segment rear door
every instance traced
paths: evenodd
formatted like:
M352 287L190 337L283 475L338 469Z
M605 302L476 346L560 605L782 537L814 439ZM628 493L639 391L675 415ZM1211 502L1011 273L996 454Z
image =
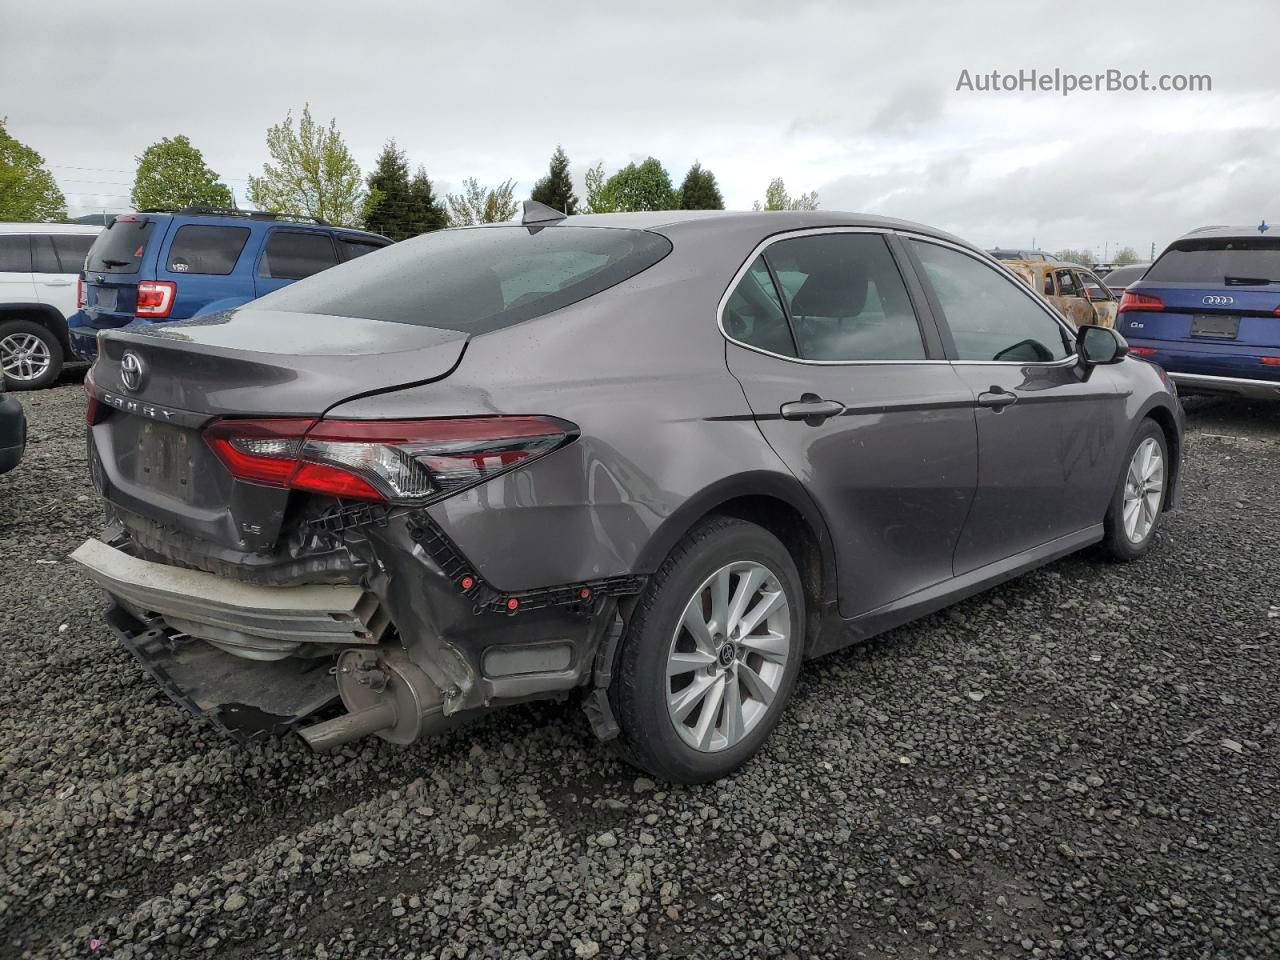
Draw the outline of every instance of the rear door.
M1108 287L1093 273L1081 270L1077 272L1083 293L1093 312L1092 324L1107 327L1114 327L1117 311L1117 302Z
M254 292L249 266L237 267L250 239L251 229L246 225L211 224L197 222L182 223L171 231L159 261L156 279L174 284L174 301L168 319L184 319L192 316L205 306L227 298L252 299Z
M1120 450L1128 441L1129 429L1114 367L1095 367L1086 378L1075 359L1072 333L1039 298L998 268L958 246L921 238L908 243L936 314L944 320L941 332L956 372L975 395L979 461L976 493L954 556L957 576L1101 523L1118 475Z
M76 310L77 278L82 271L87 253L96 237L89 234L34 234L32 240L33 280L39 302L52 306L68 319Z
M31 243L29 235L25 233L0 233L0 303L30 303L37 301L32 273Z
M269 233L256 271L255 284L258 297L334 266L338 263L338 255L333 238L327 231L274 228Z
M720 307L729 367L739 380L765 439L818 501L835 544L841 613L846 617L863 614L952 577L952 557L976 484L977 454L972 393L943 357L940 337L925 311L913 273L899 269L897 238L873 231L846 230L783 235L752 255Z

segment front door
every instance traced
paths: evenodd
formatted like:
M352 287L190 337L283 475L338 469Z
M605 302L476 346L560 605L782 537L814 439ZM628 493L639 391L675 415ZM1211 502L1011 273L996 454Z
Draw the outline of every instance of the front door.
M723 305L722 325L730 340L726 360L741 384L764 437L815 498L826 519L835 550L841 615L852 618L952 577L952 558L977 481L977 450L972 393L941 354L941 342L931 320L921 323L886 236L878 233L845 231L796 235L773 241L745 270Z
M1006 274L960 248L923 240L909 242L938 314L946 321L942 332L956 372L977 398L976 418L980 461L976 497L955 552L955 572L959 575L1101 523L1118 477L1119 450L1128 440L1124 403L1113 368L1095 367L1086 374L1074 359L1074 337L1043 303Z

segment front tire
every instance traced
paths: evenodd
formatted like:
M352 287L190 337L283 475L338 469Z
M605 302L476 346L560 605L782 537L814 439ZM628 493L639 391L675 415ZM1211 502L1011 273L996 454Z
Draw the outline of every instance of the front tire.
M803 654L805 598L795 564L781 541L759 526L732 518L717 518L701 524L679 543L647 586L628 621L610 694L621 731L618 745L627 761L660 778L678 783L702 783L726 776L757 752L780 718L793 688Z
M1150 550L1168 492L1170 470L1167 439L1159 425L1148 419L1143 424L1132 441L1104 523L1105 531L1104 546L1113 558L1124 561L1138 560Z
M48 387L56 381L62 370L64 359L62 347L53 332L40 324L27 320L0 321L0 373L4 378L6 386L12 390L33 390Z

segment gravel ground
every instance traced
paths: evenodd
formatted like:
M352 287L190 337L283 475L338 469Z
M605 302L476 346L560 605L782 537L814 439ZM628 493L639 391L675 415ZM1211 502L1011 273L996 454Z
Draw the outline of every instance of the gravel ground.
M726 783L668 790L616 762L572 704L520 707L438 740L399 749L371 740L332 756L314 756L297 740L246 749L230 745L171 706L99 622L100 597L64 557L97 527L98 510L83 469L80 386L72 383L24 398L33 433L27 461L0 485L0 957L869 957L1275 958L1280 955L1280 655L1280 515L1276 500L1280 410L1218 401L1193 403L1184 503L1145 562L1119 567L1090 556L1070 558L859 649L806 665L794 703L760 757Z

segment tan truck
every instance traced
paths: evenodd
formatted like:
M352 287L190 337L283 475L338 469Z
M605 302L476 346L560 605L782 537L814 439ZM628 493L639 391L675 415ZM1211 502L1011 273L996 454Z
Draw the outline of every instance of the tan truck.
M1113 327L1117 313L1117 301L1105 284L1091 271L1079 265L1057 261L1025 260L1008 260L1001 263L1048 301L1076 326L1089 325Z

